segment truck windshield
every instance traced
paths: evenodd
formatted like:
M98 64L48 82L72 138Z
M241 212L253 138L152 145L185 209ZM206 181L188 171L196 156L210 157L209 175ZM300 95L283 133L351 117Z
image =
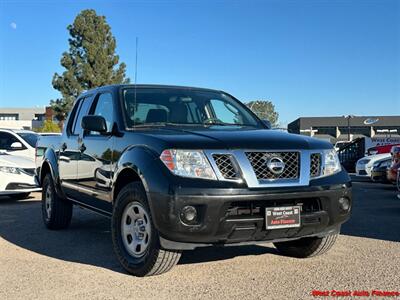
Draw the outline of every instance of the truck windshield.
M123 90L123 103L128 127L143 126L181 125L204 126L210 126L214 125L223 126L242 126L261 127L260 122L244 107L236 100L226 94L219 92L186 89L138 88L128 88Z

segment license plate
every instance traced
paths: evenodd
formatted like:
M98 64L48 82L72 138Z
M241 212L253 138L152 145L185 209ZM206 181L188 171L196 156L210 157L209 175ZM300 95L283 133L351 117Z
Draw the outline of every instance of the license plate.
M286 207L282 207L266 208L266 229L274 229L287 228L300 227L300 206L290 206Z

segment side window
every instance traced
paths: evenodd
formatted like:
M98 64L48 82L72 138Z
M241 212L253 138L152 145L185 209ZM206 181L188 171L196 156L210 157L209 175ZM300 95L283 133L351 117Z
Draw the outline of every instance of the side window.
M228 103L224 101L220 100L216 100L212 99L214 100L210 100L210 106L211 106L216 118L225 123L234 124L242 124L243 120L240 118L240 114L237 109Z
M6 132L0 132L0 150L11 150L11 144L15 142L19 142L19 140L11 134Z
M107 132L111 132L113 123L113 101L112 94L108 93L103 93L105 94L100 94L100 96L98 97L95 109L92 115L96 115L104 117L107 127ZM90 132L90 134L94 135L99 134L98 132Z
M66 132L71 135L73 130L75 118L79 110L82 103L82 99L80 98L81 99L77 99L73 106L71 113L68 114L66 122Z
M88 97L83 99L79 109L77 112L75 120L72 131L73 135L78 135L82 133L82 129L81 124L82 118L88 114L91 102L92 97Z

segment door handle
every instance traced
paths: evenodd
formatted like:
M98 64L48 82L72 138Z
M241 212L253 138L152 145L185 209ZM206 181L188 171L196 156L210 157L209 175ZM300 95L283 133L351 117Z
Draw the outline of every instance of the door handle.
M64 142L61 146L61 150L64 151L67 149L67 144L65 143Z
M71 160L69 157L64 156L60 156L59 159L61 161L69 163Z
M82 144L79 149L81 151L79 152L84 152L86 150L86 146L83 144Z

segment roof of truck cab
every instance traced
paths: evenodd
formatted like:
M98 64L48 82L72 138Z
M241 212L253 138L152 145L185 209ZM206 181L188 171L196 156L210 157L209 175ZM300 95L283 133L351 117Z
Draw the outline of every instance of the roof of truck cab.
M153 84L116 84L114 85L107 85L99 87L84 92L80 95L84 95L104 90L108 90L112 89L114 90L118 90L122 88L141 88L172 89L193 90L203 91L218 92L223 92L220 90L205 88L196 87L184 86L167 85Z

